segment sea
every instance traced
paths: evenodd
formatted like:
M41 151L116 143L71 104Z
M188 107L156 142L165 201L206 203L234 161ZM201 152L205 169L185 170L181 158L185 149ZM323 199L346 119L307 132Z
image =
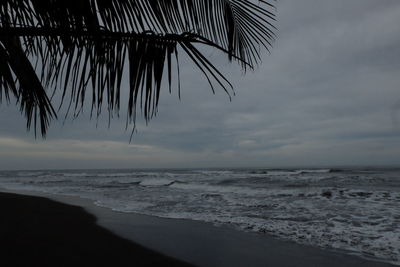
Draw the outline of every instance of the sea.
M400 169L350 168L346 169L206 169L102 170L55 170L25 171L0 171L0 189L36 191L53 194L75 196L92 200L97 205L121 212L131 212L162 217L195 220L209 222L219 226L228 225L241 231L254 232L300 243L334 250L356 255L366 258L400 265Z

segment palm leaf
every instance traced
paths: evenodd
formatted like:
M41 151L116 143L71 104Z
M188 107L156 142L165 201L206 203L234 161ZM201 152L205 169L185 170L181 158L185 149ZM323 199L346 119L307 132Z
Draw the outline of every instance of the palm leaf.
M135 122L137 108L141 109L146 120L156 115L165 66L167 68L169 88L172 82L173 58L179 62L178 50L183 50L206 77L211 87L220 86L229 94L231 85L217 68L199 51L199 45L213 48L225 53L230 60L236 60L244 69L253 67L259 62L262 49L269 50L274 37L274 16L270 2L247 0L50 0L1 0L0 5L0 61L5 62L0 68L0 97L4 94L8 100L10 93L17 97L21 110L26 115L28 128L39 119L42 134L45 135L50 119L57 116L45 90L62 88L62 104L69 98L68 110L72 109L75 117L80 114L88 94L91 99L92 111L99 115L105 102L109 113L118 112L120 108L121 83L126 65L129 78L128 119Z

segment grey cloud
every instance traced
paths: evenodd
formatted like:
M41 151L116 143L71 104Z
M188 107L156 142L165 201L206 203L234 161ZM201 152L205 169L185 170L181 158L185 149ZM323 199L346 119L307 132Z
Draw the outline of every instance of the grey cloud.
M34 140L32 133L26 133L24 121L15 108L0 106L0 137L19 139L18 147L10 148L0 144L0 168L25 168L29 166L56 167L160 167L249 166L272 167L276 166L387 165L400 164L400 127L395 124L399 115L400 86L400 28L398 27L400 4L397 0L374 0L332 1L306 0L292 1L282 0L277 2L278 10L278 38L270 55L263 57L263 63L255 72L249 71L244 77L238 67L230 64L217 53L211 51L207 54L220 65L235 87L236 95L230 103L228 96L220 89L213 95L206 81L187 59L183 59L181 67L182 89L182 100L178 100L176 88L171 95L163 90L158 116L147 125L139 120L132 144L129 144L130 130L125 131L124 107L121 112L121 119L112 121L111 128L107 130L107 115L100 118L97 130L95 120L89 121L87 114L73 121L69 119L63 127L61 122L53 123L47 141ZM148 148L141 150L130 145Z

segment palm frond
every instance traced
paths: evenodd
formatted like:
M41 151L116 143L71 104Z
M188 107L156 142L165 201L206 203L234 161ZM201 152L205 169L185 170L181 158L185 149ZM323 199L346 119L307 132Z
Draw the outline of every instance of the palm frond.
M8 55L5 49L1 43L0 46L0 63L1 61L0 68L0 102L1 102L3 98L3 93L8 103L10 100L10 93L12 93L17 98L18 94L16 86L14 81L15 81L13 76L12 71L8 63Z
M0 68L0 97L3 93L8 100L11 91L17 98L21 108L27 118L28 128L39 119L42 134L45 135L50 119L56 115L45 90L61 88L63 101L69 96L69 108L74 109L74 116L79 115L88 93L91 88L92 111L99 115L105 102L110 113L120 109L121 84L125 67L128 66L130 85L128 104L128 118L135 122L137 106L141 109L147 121L156 114L165 67L168 74L168 83L171 88L173 59L178 60L178 49L184 51L205 76L213 89L217 85L229 93L231 85L222 74L198 48L199 43L225 53L229 59L238 61L244 69L248 67L252 68L259 62L261 50L269 50L274 37L274 27L272 23L275 19L271 3L264 1L240 0L71 0L1 0L0 5L0 60L5 63Z

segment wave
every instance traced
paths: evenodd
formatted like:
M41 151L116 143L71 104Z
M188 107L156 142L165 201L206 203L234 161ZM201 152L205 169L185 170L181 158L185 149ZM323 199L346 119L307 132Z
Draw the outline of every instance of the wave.
M200 174L206 176L225 175L233 174L234 172L235 171L227 170L195 170L197 171L193 171L193 173Z
M99 177L112 177L110 178L119 177L130 177L135 176L135 177L137 176L133 173L100 173L102 174L97 174L94 176Z
M141 186L150 187L165 186L169 186L175 183L177 181L164 178L153 178L155 179L149 178L151 179L146 179L140 182L139 185Z
M20 171L18 175L6 175L10 179L0 178L0 184L3 188L34 190L43 192L75 195L92 199L99 205L123 212L135 212L169 218L182 218L206 221L218 224L228 224L244 230L272 234L278 237L302 243L332 248L353 249L355 253L374 253L381 259L392 259L400 264L400 254L397 249L400 245L398 227L400 215L398 207L400 196L398 175L383 172L376 175L366 169L299 169L242 169L231 172L226 170L182 171L171 172L112 170L102 172L98 170L52 171Z
M299 175L309 173L313 173L317 174L324 173L329 173L333 171L330 169L298 169L292 170L274 169L270 169L272 170L267 170L255 171L249 172L252 174L262 174L270 176L288 176Z
M59 175L66 177L88 177L93 176L93 174L82 172L84 173L59 173Z
M175 182L169 185L170 187L175 189L191 191L200 192L214 192L212 193L239 194L253 196L259 195L263 195L265 196L270 194L275 190L271 190L260 188L253 188L241 186L225 186L205 184L185 183L179 182Z
M18 174L18 176L27 177L31 177L38 176L44 174L44 172L42 171L25 171L23 172L18 172L17 176Z
M302 170L298 170L302 173L330 173L331 171L331 169L306 169Z
M139 181L135 181L137 182L113 182L104 184L100 184L95 186L97 188L102 188L106 189L110 188L121 188L121 189L125 188L129 188L131 186L136 186L140 184L141 182Z

